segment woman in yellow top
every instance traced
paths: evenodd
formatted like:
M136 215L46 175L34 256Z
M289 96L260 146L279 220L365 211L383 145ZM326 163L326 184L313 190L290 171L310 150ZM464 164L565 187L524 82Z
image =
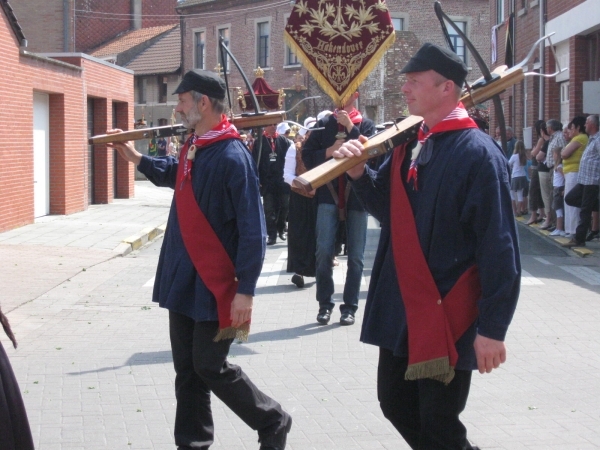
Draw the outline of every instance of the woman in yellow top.
M577 116L569 123L568 128L571 140L567 146L562 150L561 155L563 162L563 170L565 178L565 187L564 196L577 184L577 179L580 161L588 142L588 137L585 131L585 126L586 118L582 116ZM579 219L579 208L569 206L565 203L564 207L565 211L565 232L569 235L574 236Z

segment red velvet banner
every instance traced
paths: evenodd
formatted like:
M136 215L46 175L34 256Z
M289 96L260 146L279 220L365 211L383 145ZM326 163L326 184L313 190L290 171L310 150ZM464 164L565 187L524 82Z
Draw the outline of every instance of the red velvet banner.
M342 106L379 62L384 53L394 41L395 34L387 6L384 0L297 0L284 32L284 39L320 86L333 100L336 106Z

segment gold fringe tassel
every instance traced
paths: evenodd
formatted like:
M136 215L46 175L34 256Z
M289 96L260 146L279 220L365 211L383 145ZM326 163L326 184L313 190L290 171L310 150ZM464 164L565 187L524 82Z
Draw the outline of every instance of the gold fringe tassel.
M443 357L431 360L409 365L405 374L405 379L411 381L425 378L440 381L447 385L451 382L455 375L454 367L450 366L448 357Z
M336 105L340 107L343 106L353 93L356 92L360 85L380 61L386 51L391 47L395 40L395 32L390 34L378 49L371 57L368 62L354 78L352 82L346 88L341 95L332 87L328 81L319 70L311 61L291 35L285 29L284 34L284 42L290 47L300 61L309 72L326 94L330 96Z
M213 340L216 342L223 340L232 339L236 339L243 342L247 342L248 340L250 329L250 324L245 322L240 328L228 327L223 329L219 329L218 333Z

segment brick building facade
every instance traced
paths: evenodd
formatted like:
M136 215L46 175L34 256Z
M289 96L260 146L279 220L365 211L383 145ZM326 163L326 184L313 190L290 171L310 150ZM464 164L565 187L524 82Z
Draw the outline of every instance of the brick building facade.
M9 80L9 88L3 90L0 120L3 124L0 130L0 159L4 162L0 166L0 232L34 222L35 217L48 214L68 214L86 209L91 200L97 203L108 203L116 196L126 198L133 196L133 167L121 159L115 159L113 151L101 145L91 149L87 147L87 135L104 133L108 125L115 125L127 129L133 115L133 76L131 71L117 67L80 53L42 55L29 52L25 46L25 35L19 25L11 7L6 0L0 0L0 79ZM89 132L86 126L86 101L93 113Z
M173 11L178 0L19 0L13 2L12 7L29 42L28 49L33 52L79 52L88 53L92 49L112 39L120 33L134 29L177 24L179 20Z
M332 107L331 100L321 92L316 83L296 60L283 41L283 31L294 4L288 1L243 0L182 0L176 8L182 17L182 68L184 72L197 66L212 71L221 61L216 51L219 34L229 41L230 49L252 83L253 71L258 65L265 70L264 78L273 89L285 88L286 96L285 110L303 96L322 95L321 99L310 101L298 119ZM406 109L399 91L403 80L398 72L423 42L432 42L445 45L440 25L435 15L432 1L425 8L421 0L387 0L387 4L395 26L398 31L396 42L379 65L361 87L360 109L377 122L394 119ZM444 10L452 19L459 22L485 59L489 60L489 3L484 0L448 0L443 3ZM245 87L240 75L229 67L228 73L230 87ZM470 69L469 79L477 79L481 72L467 54L466 61ZM261 34L266 40L268 51L260 53L259 46ZM234 100L236 90L232 88Z
M535 41L543 35L553 33L552 44L561 68L567 69L555 78L526 77L524 81L502 94L503 106L507 125L513 126L518 139L528 136L527 130L539 119L558 119L566 126L571 119L577 115L600 112L600 98L597 106L584 107L584 82L598 82L600 74L600 9L596 0L524 0L514 3L508 0L490 0L490 12L492 23L498 23L498 60L493 67L504 63L506 51L505 42L507 30L506 19L512 11L515 17L514 38L515 48L514 53L516 62L524 59ZM543 53L536 51L526 70L544 73L553 73L558 69L554 55L547 42L543 47ZM526 146L533 145L529 139L525 139ZM492 126L495 127L495 118L492 114Z

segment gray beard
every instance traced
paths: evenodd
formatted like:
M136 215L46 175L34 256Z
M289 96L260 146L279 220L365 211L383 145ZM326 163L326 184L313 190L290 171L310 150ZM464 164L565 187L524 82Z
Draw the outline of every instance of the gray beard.
M188 114L179 113L183 124L187 129L194 129L199 122L201 121L202 117L198 110L197 105L195 105L193 109L190 110Z

